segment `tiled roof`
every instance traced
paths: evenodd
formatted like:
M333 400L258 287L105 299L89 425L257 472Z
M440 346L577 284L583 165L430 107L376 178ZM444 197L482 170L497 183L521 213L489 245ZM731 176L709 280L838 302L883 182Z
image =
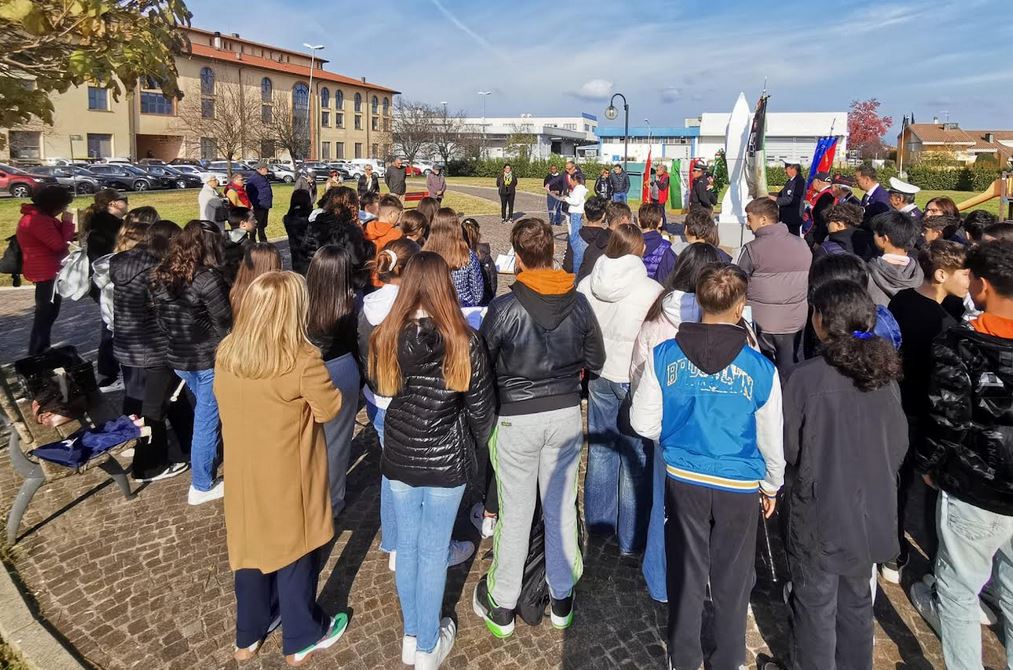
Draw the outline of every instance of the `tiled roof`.
M950 128L943 124L912 124L907 127L909 133L916 137L924 144L956 144L973 145L975 141L965 130L961 129L954 124Z
M241 53L218 49L210 46L193 43L190 50L193 55L229 63L240 63L255 67L294 75L309 78L309 67L290 63L284 63L246 53ZM314 68L313 75L315 79L348 85L362 87L394 94L399 94L397 90L366 81L330 72L326 70Z

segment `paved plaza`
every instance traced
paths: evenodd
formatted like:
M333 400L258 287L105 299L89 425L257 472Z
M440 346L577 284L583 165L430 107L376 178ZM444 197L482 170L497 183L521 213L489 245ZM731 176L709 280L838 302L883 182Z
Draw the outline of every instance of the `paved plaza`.
M144 486L129 501L98 471L45 487L36 497L24 521L20 542L6 555L28 597L51 630L86 664L99 668L230 668L235 614L221 501L190 508L185 502L188 476ZM664 668L666 607L648 598L637 560L620 555L615 541L591 536L586 547L584 576L576 590L575 626L557 632L547 623L533 628L519 622L513 638L502 641L492 637L471 610L471 596L478 579L489 567L491 540L483 541L472 560L449 571L444 607L458 622L460 634L445 668L523 669ZM351 621L344 639L309 666L360 670L400 667L401 622L393 575L378 547L379 451L376 436L360 412L349 473L347 507L337 522L335 542L321 577L321 603L327 611L349 610ZM939 640L912 607L901 587L881 583L876 603L875 668L942 668ZM758 561L748 638L750 668L756 653L786 654L788 640L788 611L781 601L781 584L770 582L767 566ZM0 291L0 361L10 361L24 353L33 307L31 290ZM85 353L94 351L98 337L98 308L88 300L66 304L54 331L54 340L74 343ZM20 482L8 463L5 440L0 449L0 511L5 515ZM498 254L508 249L508 228L494 216L481 217L483 237ZM274 635L248 668L282 668L280 636ZM1004 658L996 633L982 629L987 641L986 667L1003 668ZM544 197L517 193L517 211L544 212ZM454 536L479 541L477 532L462 515ZM494 190L476 187L454 189L495 200ZM918 577L928 569L924 560L913 560L909 573ZM470 491L461 510L475 498Z

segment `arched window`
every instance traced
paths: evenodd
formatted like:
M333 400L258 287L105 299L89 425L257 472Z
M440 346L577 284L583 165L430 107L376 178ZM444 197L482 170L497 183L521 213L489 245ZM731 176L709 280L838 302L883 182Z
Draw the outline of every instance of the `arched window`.
M335 94L335 107L340 111L342 110L344 101L344 95L342 89L336 89Z
M328 108L330 104L330 93L329 88L325 87L321 89L320 96L320 104L321 108Z
M293 116L297 119L305 119L309 109L309 89L307 85L301 82L294 85L292 91L292 96Z
M379 102L378 97L374 95L371 102L371 110L373 114L377 114L379 110Z
M390 102L388 97L384 97L383 102L383 112L384 116L389 114L389 110Z
M262 102L267 103L271 103L273 94L273 85L271 79L264 77L261 82L261 92Z
M360 93L356 93L354 99L354 112L361 112L362 101L362 97Z
M214 96L215 80L215 75L213 70L209 67L205 67L200 70L201 92L201 96Z

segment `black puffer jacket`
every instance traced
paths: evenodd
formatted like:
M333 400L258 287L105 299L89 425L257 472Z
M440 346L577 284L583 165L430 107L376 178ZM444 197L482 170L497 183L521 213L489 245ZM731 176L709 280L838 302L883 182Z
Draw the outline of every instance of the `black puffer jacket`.
M301 253L308 264L318 249L323 246L333 244L345 249L350 253L354 272L353 278L356 291L364 290L370 284L370 273L369 262L375 258L375 246L365 239L362 228L357 223L341 219L333 213L324 212L308 223Z
M398 361L404 382L402 389L392 400L387 410L384 431L385 442L382 461L382 472L388 479L400 481L411 486L454 487L467 483L474 473L476 444L485 444L490 436L495 417L495 401L488 359L480 338L474 333L470 343L471 378L470 389L464 393L447 390L441 370L446 346L430 318L408 323L399 338Z
M232 315L226 282L217 269L199 268L190 285L177 295L173 294L164 286L152 285L152 292L158 325L168 338L167 361L169 366L177 370L194 371L212 369L214 365L216 348L232 326Z
M144 246L139 247L113 255L110 261L110 277L113 283L113 299L116 318L114 337L114 354L119 363L125 366L147 368L164 366L166 362L167 344L166 335L158 326L149 288L149 274L158 261Z
M511 292L495 299L489 306L481 328L495 373L501 415L522 415L571 407L580 405L581 384L581 370L600 371L605 361L604 343L597 320L586 298L573 289L562 295L541 295L519 281L511 285Z
M930 408L924 443L920 443L915 462L921 471L931 474L940 488L960 500L997 514L1013 515L1013 341L977 332L967 325L956 325L940 335L933 344L933 369L929 385Z
M307 251L306 240L307 231L309 224L308 215L300 212L290 211L283 219L283 223L288 239L291 258L292 270L304 276L307 274L310 258L305 255Z

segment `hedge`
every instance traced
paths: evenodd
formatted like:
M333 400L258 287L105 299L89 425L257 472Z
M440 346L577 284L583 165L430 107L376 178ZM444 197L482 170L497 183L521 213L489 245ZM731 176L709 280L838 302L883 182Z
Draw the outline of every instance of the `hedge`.
M927 190L983 191L1001 174L994 166L980 165L969 167L945 167L917 164L908 168L908 182ZM542 178L547 174L552 163L562 169L567 158L554 155L551 159L521 160L486 159L478 160L452 160L447 167L447 175L455 176L497 177L501 172L506 161L511 164L514 174L520 177ZM772 187L783 184L788 180L783 166L767 167L768 184ZM602 168L611 164L581 161L580 166L588 179L596 177ZM885 184L898 173L894 166L877 169L878 180ZM855 168L851 166L833 168L834 174L842 174L854 178Z

